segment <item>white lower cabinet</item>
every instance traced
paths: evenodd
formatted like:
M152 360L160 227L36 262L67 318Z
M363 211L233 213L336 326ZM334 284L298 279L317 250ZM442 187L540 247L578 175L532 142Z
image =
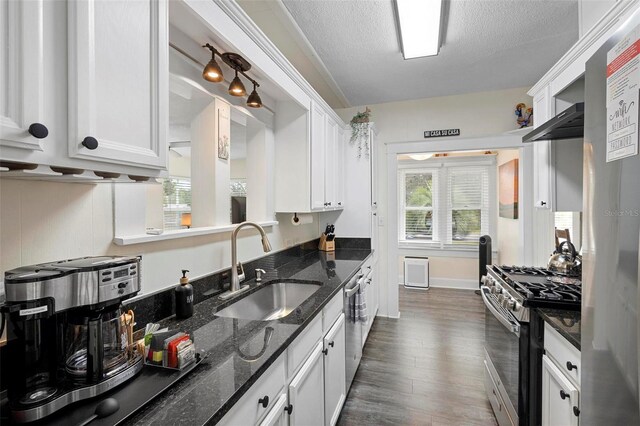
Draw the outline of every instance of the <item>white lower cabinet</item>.
M288 386L289 406L291 410L289 421L291 425L298 425L311 426L315 425L324 426L324 380L323 357L323 345L320 341L314 348L311 354Z
M336 424L346 397L345 368L345 317L343 312L324 338L324 413L325 425L332 426Z
M579 350L570 343L546 322L544 328L544 343L545 353L542 360L542 426L578 426L580 410L580 387L581 355Z
M269 426L332 426L336 424L346 398L345 342L345 317L342 307L343 294L341 290L323 309L322 315L318 315L275 362L255 383L224 417L219 424L227 426L248 426L252 425Z
M282 393L286 379L284 356L280 356L231 409L220 422L221 425L240 426L255 425L259 423L272 408Z
M260 426L288 426L288 412L290 409L288 405L288 401L287 394L283 392L278 398L272 408L264 419L260 424Z
M542 426L577 426L579 417L574 412L574 407L579 408L579 391L565 376L555 365L548 356L543 355L542 380Z

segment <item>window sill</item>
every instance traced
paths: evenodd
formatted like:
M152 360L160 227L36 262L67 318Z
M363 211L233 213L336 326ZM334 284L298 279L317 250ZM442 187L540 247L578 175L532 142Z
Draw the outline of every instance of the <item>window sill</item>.
M442 248L428 244L414 243L398 242L398 249L401 253L400 254L412 252L418 253L422 256L433 257L450 257L473 258L478 258L479 254L477 246L463 247L450 247ZM497 258L498 253L497 250L492 250L492 257Z
M205 235L229 232L233 231L237 227L237 224L209 227L203 227L177 230L167 231L159 235L151 235L147 234L124 236L118 236L114 237L114 244L122 246L145 243L182 238L186 238ZM279 223L278 221L262 221L257 223L263 227L270 227Z

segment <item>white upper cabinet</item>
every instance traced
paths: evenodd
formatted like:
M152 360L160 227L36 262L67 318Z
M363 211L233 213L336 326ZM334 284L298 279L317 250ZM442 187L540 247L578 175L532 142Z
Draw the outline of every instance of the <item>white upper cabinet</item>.
M311 204L311 210L322 210L326 206L325 195L325 162L327 129L326 114L320 106L314 102L312 106L311 115Z
M47 123L43 122L44 98L44 73L43 0L33 0L31 1L0 1L0 8L0 75L0 147L8 147L31 150L41 150L41 143L45 143L48 132Z
M344 177L344 124L327 108L320 103L312 100L308 111L290 102L279 102L276 113L275 146L275 195L277 212L315 212L342 209L345 204Z
M338 207L337 192L337 169L336 162L340 160L337 154L338 142L338 124L331 117L327 117L326 136L325 143L326 141L325 162L325 207L330 208Z
M551 179L552 168L551 163L551 152L550 141L539 141L533 142L534 146L534 206L538 208L543 208L548 209L552 208ZM534 127L537 127L553 117L552 104L549 87L547 87L534 96L533 103L533 108L535 112Z
M69 156L110 163L138 166L155 169L165 169L167 152L168 97L168 20L166 0L124 1L87 1L68 1L69 67Z
M344 208L346 204L345 194L346 176L345 172L346 166L345 156L347 155L346 151L346 147L348 143L348 133L345 127L339 126L337 144L333 158L335 163L336 171L336 199L338 208Z

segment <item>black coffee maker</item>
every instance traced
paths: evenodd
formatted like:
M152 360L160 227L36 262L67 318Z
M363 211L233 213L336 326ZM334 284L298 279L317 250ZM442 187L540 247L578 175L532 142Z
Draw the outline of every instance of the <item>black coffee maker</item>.
M135 376L143 366L142 357L128 345L127 332L121 321L121 302L139 293L140 285L140 257L112 257L104 256L82 258L18 268L5 273L6 302L2 310L7 317L8 340L6 361L9 366L8 395L12 419L17 422L29 422L43 418L74 402L97 396Z

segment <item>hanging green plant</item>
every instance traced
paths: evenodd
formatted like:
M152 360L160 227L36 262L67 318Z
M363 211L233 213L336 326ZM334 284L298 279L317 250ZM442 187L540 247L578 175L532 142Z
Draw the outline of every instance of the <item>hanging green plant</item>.
M352 132L351 133L350 144L357 144L358 152L357 158L361 158L364 152L364 157L368 159L370 150L369 143L369 135L370 129L369 124L371 116L371 111L367 106L364 112L359 112L354 116L350 122Z

